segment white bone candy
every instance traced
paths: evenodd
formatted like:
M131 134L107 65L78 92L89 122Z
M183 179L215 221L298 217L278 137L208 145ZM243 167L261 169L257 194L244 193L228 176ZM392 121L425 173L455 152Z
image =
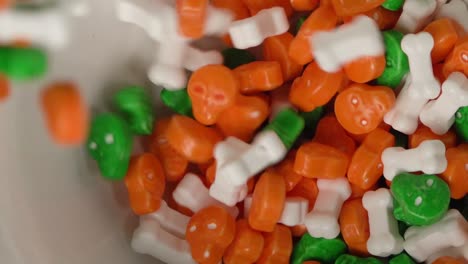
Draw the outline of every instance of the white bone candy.
M362 57L369 56L377 56L385 53L385 48L379 28L374 20L364 15L356 17L352 22L341 26L335 30L330 32L318 32L312 36L310 40L312 51L319 66L326 72L337 72L345 64Z
M162 201L161 206L157 211L150 214L144 215L139 218L142 219L153 219L161 223L162 227L170 233L180 238L185 238L186 228L190 219L190 218L169 207L165 201Z
M169 42L170 41L160 43L157 57L155 61L148 71L148 77L155 85L159 85L169 90L179 90L184 88L187 83L187 75L184 68L184 65L187 48L188 47L186 43L182 41L175 41Z
M422 262L429 258L434 253L449 247L460 247L465 245L468 240L468 223L460 213L460 212L454 209L450 209L447 213L441 220L434 224L429 226L421 226L423 227L414 226L410 227L405 233L405 239L404 248L406 252L418 262Z
M407 150L401 147L392 147L384 150L381 157L384 168L384 176L387 180L392 181L394 177L403 172L412 172L421 171L427 174L439 174L445 171L448 163L445 154L446 149L443 142L439 140L424 140L418 147Z
M24 11L11 8L0 11L0 43L10 43L18 39L25 39L36 45L38 45L53 49L59 49L63 47L68 43L69 39L68 23L65 18L60 9L54 8L50 8L34 11Z
M179 183L175 189L172 194L174 199L178 204L188 208L189 209L194 212L197 212L206 207L216 205L224 208L235 218L237 218L239 212L237 207L228 207L221 203L216 200L209 195L209 191L198 176L192 173L187 173Z
M164 230L160 223L153 219L141 219L139 227L134 232L131 243L131 246L134 251L141 254L148 254L168 264L189 264L196 263L192 258L189 245L186 240L177 237Z
M282 7L272 7L274 8L265 9L259 12L255 15L251 17L233 22L228 30L234 47L240 49L246 49L260 45L266 38L282 34L288 31L289 27L289 22L284 10Z
M459 72L452 72L442 86L442 94L436 99L426 104L421 113L420 118L422 123L428 127L435 133L441 135L446 133L454 123L455 118L455 114L459 108L468 105L468 80L464 74Z
M226 9L216 8L209 5L207 11L207 17L205 22L204 31L204 35L214 35L219 36L223 35L227 33L234 19L233 13Z
M403 239L399 233L397 221L393 215L393 199L389 190L384 188L381 188L375 191L369 191L365 193L362 200L364 208L367 210L369 219L370 236L367 242L367 246L369 253L375 256L384 257L391 255L398 254L403 251Z
M468 31L468 6L464 1L460 0L451 0L450 2L444 5L442 5L436 14L436 18L450 18L452 19L464 28L465 31Z
M305 224L309 233L313 237L331 239L336 238L340 232L340 227L338 223L338 219L343 203L351 196L351 186L346 178L332 179L334 180L322 179L317 179L317 185L319 191L313 210L306 215Z
M184 65L187 70L191 71L195 71L204 66L214 64L223 64L223 57L220 52L215 50L203 51L193 47L188 46L186 50Z
M430 21L437 7L437 3L436 0L406 0L403 6L403 10L401 15L395 26L395 29L405 34L410 33L414 33L419 31L425 27Z

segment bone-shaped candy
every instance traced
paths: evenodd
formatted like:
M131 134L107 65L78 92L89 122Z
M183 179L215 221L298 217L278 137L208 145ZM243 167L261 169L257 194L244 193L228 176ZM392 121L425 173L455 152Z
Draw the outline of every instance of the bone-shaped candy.
M272 7L274 8L265 9L259 12L255 15L251 17L233 22L229 29L229 33L235 48L242 49L246 49L260 45L266 38L273 36L282 34L288 31L289 27L289 23L285 12L282 7Z
M386 257L393 254L398 254L403 251L403 239L399 233L397 221L394 217L392 212L393 210L393 200L390 191L384 188L381 188L375 191L369 191L365 193L362 200L364 208L367 210L369 219L370 236L367 242L368 252L375 256Z
M351 186L346 178L332 179L334 180L322 179L318 179L317 184L319 192L313 209L312 211L308 213L305 220L305 224L309 233L313 237L331 239L336 238L340 232L340 227L338 222L338 218L340 214L342 205L351 195Z
M172 195L174 199L178 204L188 208L194 212L197 212L202 209L209 206L216 205L224 208L236 219L239 212L237 207L228 207L221 203L216 200L209 195L209 191L198 176L192 173L187 173L184 177L178 184Z
M336 72L345 64L359 58L369 56L378 56L385 53L385 48L380 31L375 21L366 16L358 16L351 22L341 26L336 30L329 32L318 32L312 36L310 40L312 51L320 68L327 72Z
M405 233L405 237L404 248L406 252L418 262L422 262L435 253L446 248L453 247L460 247L465 245L468 241L468 224L467 222L458 210L452 209L447 212L447 214L440 221L432 225L419 227L417 226L410 227Z
M63 47L67 44L69 39L68 24L64 16L58 8L51 8L35 11L34 12L17 10L12 8L0 11L0 43L10 43L18 39L25 39L36 45L38 45L53 49L58 49Z
M140 217L140 219L153 219L157 221L161 224L163 229L179 238L185 238L186 227L190 219L190 218L182 214L177 211L170 208L165 201L162 201L160 209L157 211Z
M436 10L437 6L437 0L407 0L403 6L403 10L401 15L395 26L395 29L405 34L410 33L414 33L419 31L425 26L429 23L432 16Z
M449 18L454 20L455 21L464 28L465 31L468 31L468 4L461 0L451 0L450 2L440 7L436 14L436 18Z
M445 171L448 163L445 154L445 146L443 142L439 140L425 140L416 148L406 150L401 147L394 147L385 149L381 157L384 168L384 177L391 182L395 176L403 172L412 172L421 171L427 174L438 174Z
M453 72L443 84L442 87L442 92L441 96L425 105L420 115L421 122L428 127L435 133L441 135L446 133L454 123L455 119L455 113L460 107L468 105L468 80L464 74L459 72Z

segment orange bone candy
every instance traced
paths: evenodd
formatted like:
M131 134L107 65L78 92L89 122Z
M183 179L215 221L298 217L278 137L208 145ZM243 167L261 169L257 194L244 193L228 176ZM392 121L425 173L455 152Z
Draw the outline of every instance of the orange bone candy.
M455 258L448 256L444 256L435 260L432 264L463 264L467 263L462 260L464 259L459 258Z
M409 136L409 148L415 148L419 146L423 141L430 140L441 140L444 144L447 150L448 149L456 146L456 140L457 142L456 133L451 130L450 130L446 133L442 135L439 135L432 132L431 129L421 124L413 134Z
M264 244L264 238L261 232L253 230L245 219L241 219L236 222L236 234L234 239L232 243L228 248L225 253L222 261L226 264L248 264L255 263L259 258L263 250Z
M242 65L234 69L234 74L238 77L240 84L240 91L245 94L250 94L260 92L269 91L277 88L281 86L284 82L283 77L281 66L279 62L275 61L255 61L250 63Z
M334 29L338 22L338 19L332 6L328 6L321 3L321 6L312 13L304 22L296 36L292 42L289 48L289 56L297 63L301 65L305 65L313 60L313 56L312 51L309 40L311 36L320 31L325 31Z
M248 143L252 138L255 132L263 123L268 117L270 113L270 109L267 96L260 95L258 96L239 96L235 104L223 112L217 122L217 126L224 135L236 137Z
M260 177L255 187L252 197L252 202L248 219L248 221L251 227L256 230L266 232L272 232L281 216L286 198L286 188L284 178L273 170L266 170Z
M178 153L176 151L169 143L167 137L165 133L168 127L170 119L161 119L155 123L153 134L149 138L149 148L150 152L154 154L158 157L162 164L163 169L165 173L167 181L171 182L178 181L184 176L187 170L188 164L188 160Z
M276 6L280 6L284 8L285 12L288 17L292 15L293 14L293 10L291 5L290 0L243 0L243 1L248 8L252 16L257 14L260 10L271 8Z
M394 146L395 142L395 137L390 133L382 129L377 128L366 137L364 141L354 154L348 169L348 180L353 184L362 189L367 190L373 186L383 174L383 165L381 161L381 153L387 148Z
M458 71L468 75L468 35L458 40L458 41L452 51L445 60L445 63L443 69L444 76L447 78L452 72Z
M125 180L125 184L128 190L130 203L132 209L135 214L140 215L148 214L157 211L161 204L165 188L165 176L160 161L151 153L144 153L144 154L137 156L131 158L129 168Z
M343 204L339 218L340 228L343 238L352 254L361 255L369 255L367 248L367 241L370 235L369 227L368 216L367 210L363 207L361 199L355 199L353 200L348 200Z
M302 180L303 176L295 172L293 166L294 168L294 155L290 155L280 163L273 168L278 172L276 173L278 173L283 176L286 186L286 192L290 191Z
M457 41L459 36L455 25L453 21L447 18L443 18L434 21L427 25L423 31L430 33L433 38L434 42L434 46L431 52L431 58L433 64L438 63L444 60L454 47Z
M186 240L190 246L193 259L199 263L206 264L216 264L220 262L226 250L233 240L235 236L236 228L235 220L224 208L216 206L211 206L205 208L194 214L187 225L186 234Z
M386 67L386 60L384 55L381 56L369 57L363 57L353 61L349 63L344 66L344 70L348 78L353 81L357 83L366 83L379 77L384 71Z
M291 80L299 76L302 72L303 66L297 63L290 58L289 53L289 48L294 38L292 34L287 32L283 34L267 38L263 43L263 56L264 60L269 61L276 61L280 63L283 75L284 80L287 81Z
M65 145L74 145L79 144L86 140L89 124L88 126L89 115L87 107L78 89L73 83L67 82L58 82L47 87L41 94L41 102L46 124L52 137L57 143Z
M303 177L299 183L290 191L287 193L287 197L301 197L307 199L309 202L308 211L312 210L313 208L318 195L318 187L315 179L312 179Z
M467 170L468 158L468 144L463 144L455 148L449 148L446 152L446 156L448 163L447 169L440 175L448 184L450 188L451 192L451 197L454 199L460 199L464 197L468 192L468 174Z
M240 89L239 82L235 74L227 67L220 65L208 65L199 69L193 73L188 83L187 91L192 102L193 114L196 120L205 125L212 125L216 123L221 113L230 107L235 104Z
M338 120L343 127L349 132L355 134L363 134L368 133L376 129L383 120L383 116L391 109L395 102L395 95L392 89L384 86L372 86L364 84L352 84L351 86L340 93L337 97L335 103L335 113Z
M311 63L306 68L302 76L297 78L293 83L290 91L289 98L290 102L304 112L309 112L320 106L327 104L342 87L344 83L345 76L342 70L335 73L329 73L324 71L315 63Z
M186 159L191 162L198 163L208 163L213 157L213 150L215 145L222 140L222 136L215 129L203 126L191 118L179 115L174 115L170 120L166 133L169 144L180 154Z
M332 3L337 15L342 17L351 16L352 16L364 13L373 9L379 6L385 2L385 0L332 0Z
M10 86L8 78L5 75L1 74L0 75L0 102L5 100L10 94Z
M290 0L292 6L295 11L311 11L316 8L319 4L320 1L318 0Z
M315 142L309 142L302 145L297 152L294 167L295 172L309 178L332 179L344 177L347 171L349 163L349 158L347 154L333 147Z
M269 233L264 233L265 245L264 249L260 258L256 263L259 264L273 264L288 263L292 252L293 244L291 233L289 229L285 226L278 224L274 227L273 232Z
M178 17L179 31L185 36L191 38L198 38L202 37L203 33L208 5L209 0L176 0L176 6Z
M349 136L347 134L336 118L337 117L331 116L326 116L320 120L317 126L315 135L312 141L319 143L331 146L340 150L346 153L349 157L351 159L356 149L356 144L353 139Z

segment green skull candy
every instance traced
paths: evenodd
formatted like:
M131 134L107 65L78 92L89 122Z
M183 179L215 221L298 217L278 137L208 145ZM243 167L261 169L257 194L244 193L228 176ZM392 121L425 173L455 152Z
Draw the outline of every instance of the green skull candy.
M302 132L305 126L305 122L303 117L302 117L297 113L293 110L289 108L287 108L278 113L274 119L263 129L266 130L273 130L277 134L284 144L286 148L291 149L293 145L299 136Z
M104 178L111 180L121 180L126 176L132 149L132 136L127 123L120 117L111 113L105 113L97 116L92 120L91 127L87 142L87 147L88 151L94 160L96 160Z
M187 89L183 89L174 91L171 91L166 89L162 89L160 96L161 99L164 104L175 112L179 114L187 116L192 117L192 105L191 100L187 92Z
M403 51L401 47L401 42L404 36L403 34L397 31L393 30L383 31L383 37L386 49L386 67L384 71L380 77L376 80L379 85L387 86L392 88L396 88L409 71L409 64L407 55Z
M136 134L143 135L149 135L153 132L154 118L153 108L150 97L146 91L143 88L135 86L131 86L123 89L116 93L113 98L113 102L117 109L123 114L130 126L131 131Z
M386 0L382 5L382 7L388 10L395 11L401 9L405 1L403 0Z
M15 80L28 80L40 77L47 72L47 58L44 52L38 49L32 48L8 47L0 47L0 73L4 74L9 78Z
M461 107L457 112L455 116L455 128L458 135L464 142L468 142L468 106L464 106L466 107Z
M389 264L415 264L415 263L407 254L403 253L400 254L392 258L389 262Z
M371 257L366 258L362 258L346 254L342 255L335 261L335 264L383 264L383 262L378 259Z
M294 247L292 254L290 264L301 264L305 261L310 260L314 260L319 261L322 263L332 263L341 255L345 253L347 248L345 243L341 239L335 238L336 239L314 238L307 233L302 236L300 240Z
M396 176L393 180L390 188L394 198L394 215L397 220L402 221L410 225L420 226L433 224L442 218L448 209L450 201L450 190L447 184L441 179L434 175L416 175L408 173L403 173Z

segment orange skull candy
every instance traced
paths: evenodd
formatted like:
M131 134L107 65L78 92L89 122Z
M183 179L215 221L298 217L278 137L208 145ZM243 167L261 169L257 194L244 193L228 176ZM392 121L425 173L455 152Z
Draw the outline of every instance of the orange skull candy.
M443 68L443 73L446 78L453 72L458 71L468 75L468 35L459 40L452 51L448 56L445 61Z

